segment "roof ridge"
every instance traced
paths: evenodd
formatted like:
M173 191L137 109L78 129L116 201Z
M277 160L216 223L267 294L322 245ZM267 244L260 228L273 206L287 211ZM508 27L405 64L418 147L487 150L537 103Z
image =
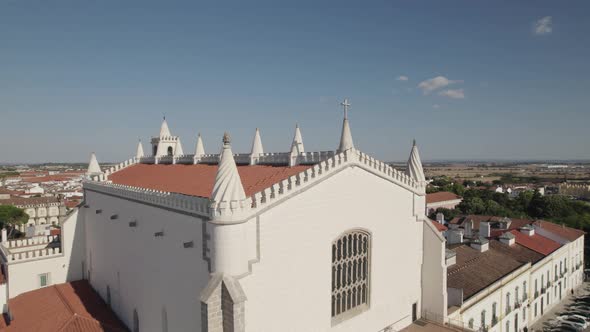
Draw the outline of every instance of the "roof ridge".
M57 286L58 285L54 285L50 286L52 287L56 290L59 297L62 302L70 312L73 315L77 314L76 313L73 309L72 307L66 299L64 295L61 291Z

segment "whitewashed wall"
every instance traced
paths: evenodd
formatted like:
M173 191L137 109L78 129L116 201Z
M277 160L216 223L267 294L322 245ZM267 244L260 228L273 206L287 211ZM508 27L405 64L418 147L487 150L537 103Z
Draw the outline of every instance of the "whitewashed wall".
M252 274L240 280L247 297L245 313L246 330L259 332L276 331L378 331L392 324L399 328L410 324L412 304L418 302L418 313L421 307L422 222L417 222L413 212L414 206L412 193L356 167L345 169L317 185L262 214L260 218L260 262L252 266ZM362 228L372 232L370 310L332 327L331 322L331 242L342 233L353 228ZM419 210L424 211L423 205Z
M113 310L130 329L133 327L133 311L137 310L141 331L162 331L163 310L167 313L168 331L200 331L201 310L199 297L209 278L207 263L202 257L202 221L196 217L182 214L93 192L86 190L86 203L90 208L80 208L86 218L86 232L87 244L86 269L91 271L89 278L92 285L106 301L108 285ZM184 248L182 243L193 241L193 248ZM137 220L137 227L131 228L128 223L133 220ZM154 233L164 231L164 237L155 237ZM116 220L109 219L114 214L119 215ZM102 214L96 214L96 209L102 209Z
M432 313L434 317L427 318L443 323L447 315L447 271L445 255L445 240L441 233L434 227L430 221L426 221L423 228L423 242L424 248L423 253L422 276L422 309L427 312L426 314Z
M77 211L73 211L62 224L62 255L52 258L42 258L34 260L19 262L10 262L7 264L8 276L8 297L12 298L22 293L34 290L40 288L39 279L39 274L49 273L49 284L56 284L74 280L78 280L83 278L83 271L82 266L84 242L83 231L83 221L79 220L79 215Z

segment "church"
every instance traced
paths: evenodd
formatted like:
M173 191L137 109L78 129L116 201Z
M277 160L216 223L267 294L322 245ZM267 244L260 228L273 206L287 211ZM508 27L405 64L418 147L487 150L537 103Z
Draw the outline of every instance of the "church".
M93 153L89 167L89 180L84 183L85 199L74 217L83 225L84 254L80 263L83 275L122 321L133 331L395 331L410 325L425 310L446 316L446 288L445 241L440 231L425 215L425 179L417 146L412 146L406 172L399 171L355 148L347 113L348 104L345 100L340 144L335 151L307 151L304 147L302 131L297 125L289 152L264 152L261 132L256 128L250 153L233 153L230 134L223 134L220 154L207 154L199 135L193 154L184 154L180 139L173 135L165 118L158 135L151 139L151 147L145 155L141 140L134 157L110 169L102 171Z

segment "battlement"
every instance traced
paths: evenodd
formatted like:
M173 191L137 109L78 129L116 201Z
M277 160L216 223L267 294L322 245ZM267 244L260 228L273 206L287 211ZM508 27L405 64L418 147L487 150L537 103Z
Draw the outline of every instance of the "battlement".
M275 166L296 165L306 165L315 164L328 159L335 155L335 151L321 151L317 152L306 152L294 156L289 152L279 152L263 153L256 156L248 153L233 154L236 164L243 165L271 165ZM219 163L220 154L205 154L200 157L195 156L194 154L187 154L178 156L164 156L158 157L152 156L146 157L142 157L137 160L133 159L136 162L143 164L209 164L214 165Z
M47 248L27 251L11 254L6 254L5 257L7 264L13 263L27 261L44 258L50 258L62 255L61 249L59 246L54 248Z
M303 188L313 183L317 180L348 166L355 165L371 171L388 180L418 194L424 195L425 191L425 184L419 184L406 174L395 169L385 163L354 149L350 149L334 155L327 159L321 161L310 168L302 172L277 183L262 191L252 195L252 207L255 209L262 209L279 199ZM318 155L312 155L313 161L326 156Z
M249 215L257 213L261 210L266 208L276 201L281 200L327 176L340 170L345 167L356 166L364 169L419 195L425 195L425 183L419 183L405 173L397 170L383 162L353 148L339 153L331 151L303 153L295 157L300 164L313 164L313 166L248 197L245 200L220 204L213 202L208 198L180 194L110 183L104 180L84 181L84 189L90 190L149 204L153 204L210 218L218 217L229 214L240 215ZM258 164L286 163L292 155L286 153L266 153L261 155ZM197 163L203 163L214 160L218 163L219 155L203 155ZM249 158L250 154L238 154L237 160ZM189 154L181 158L188 158Z
M105 181L107 180L109 175L113 173L118 171L135 164L138 162L137 158L131 158L129 159L124 161L108 169L101 174L92 177L92 180L97 181ZM142 159L144 158L139 158Z
M12 251L13 249L32 246L52 243L56 242L60 242L60 238L59 235L50 235L46 236L42 235L23 239L12 240L1 243L4 247Z
M93 182L85 181L83 184L85 189L88 190L107 194L144 203L162 206L167 208L204 216L209 216L209 206L210 202L208 198L198 197L149 189L104 182Z
M151 138L151 143L154 144L159 142L162 141L174 142L179 140L179 137L177 136L166 136L158 137L160 136L156 136Z

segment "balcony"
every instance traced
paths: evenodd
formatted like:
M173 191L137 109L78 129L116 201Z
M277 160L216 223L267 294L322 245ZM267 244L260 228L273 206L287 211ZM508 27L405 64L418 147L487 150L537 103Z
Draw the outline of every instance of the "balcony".
M494 315L493 317L492 315L491 326L494 327L498 322L498 317Z
M519 309L521 306L521 302L517 301L515 303L515 309Z
M543 286L541 289L541 294L545 294L546 290L545 286L544 288Z

